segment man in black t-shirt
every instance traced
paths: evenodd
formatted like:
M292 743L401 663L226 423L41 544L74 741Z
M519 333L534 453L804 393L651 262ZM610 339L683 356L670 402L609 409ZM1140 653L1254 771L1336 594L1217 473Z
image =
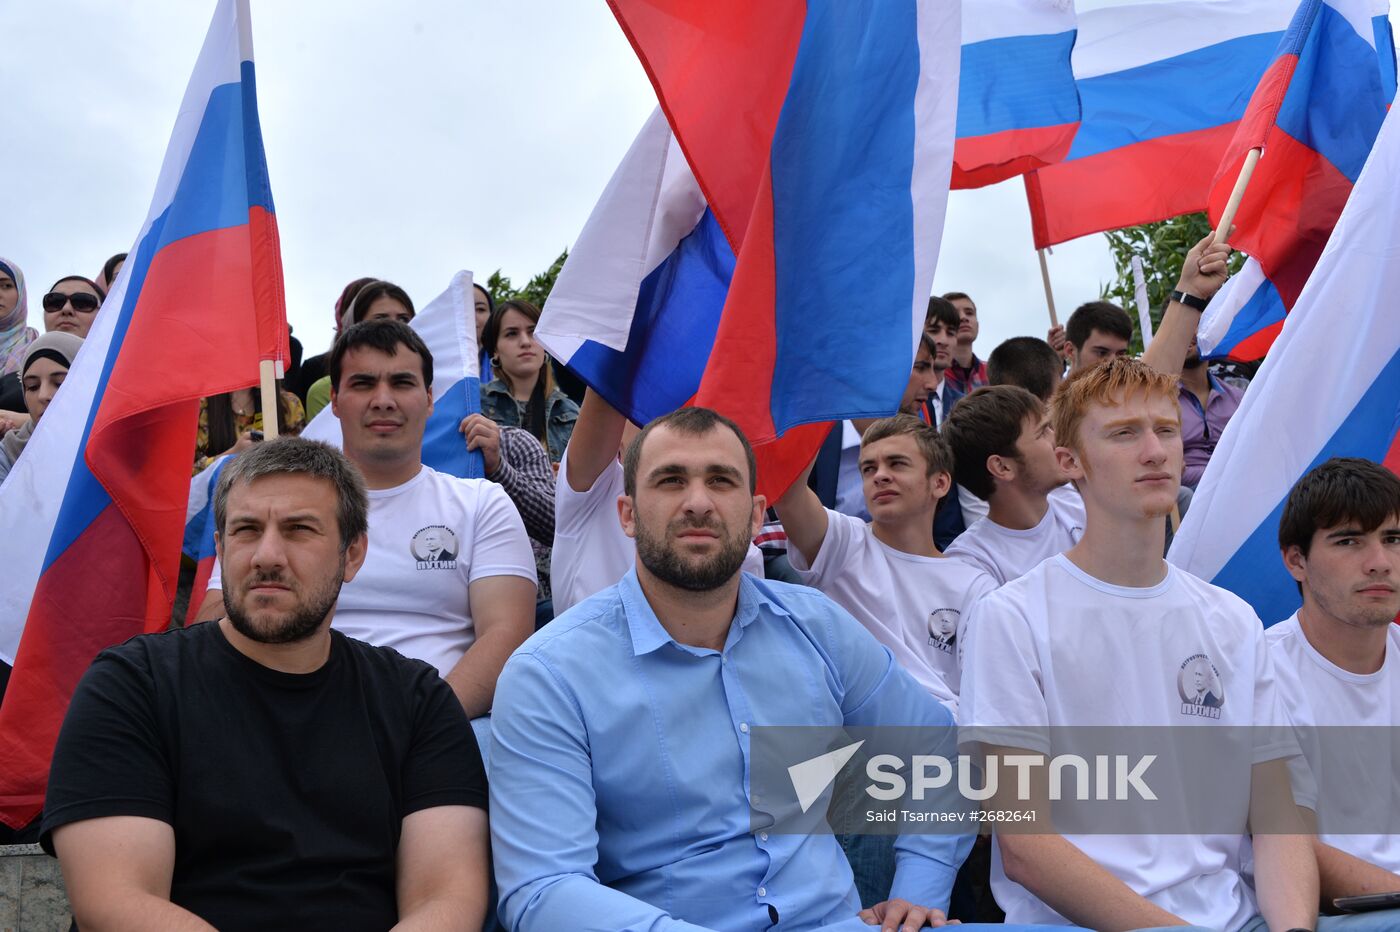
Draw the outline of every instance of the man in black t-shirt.
M341 585L355 576L365 557L367 500L362 479L342 454L322 444L287 438L254 447L226 464L214 503L227 618L179 630L138 637L100 654L77 688L55 749L40 840L61 862L76 921L84 929L190 928L384 930L402 921L434 928L479 929L486 911L488 844L485 777L476 743L459 701L431 666L345 637L329 628Z

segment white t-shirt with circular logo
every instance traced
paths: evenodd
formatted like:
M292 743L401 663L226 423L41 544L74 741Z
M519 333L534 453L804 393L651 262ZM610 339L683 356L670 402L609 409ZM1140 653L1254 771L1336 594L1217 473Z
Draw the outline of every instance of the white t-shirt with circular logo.
M1215 929L1236 929L1258 914L1254 893L1242 875L1253 856L1246 831L1252 764L1296 756L1297 745L1279 734L1288 727L1261 621L1245 601L1170 564L1162 582L1150 588L1120 587L1095 579L1062 554L1051 557L977 602L968 621L960 720L965 745L978 742L1045 753L1062 753L1048 746L1047 729L1068 726L1121 726L1150 740L1159 762L1147 785L1164 778L1171 791L1173 767L1188 767L1205 789L1184 805L1209 805L1214 813L1224 806L1232 822L1216 834L1183 834L1164 830L1131 834L1064 834L1066 839L1144 898L1191 923ZM1010 923L1070 924L1064 917L1005 875L998 845L993 851L992 888ZM1241 753L1210 760L1189 759L1201 742L1187 737L1196 727L1267 726L1219 732L1252 742Z
M877 540L870 525L857 518L827 509L828 528L815 561L809 566L797 548L788 546L789 561L805 583L819 589L853 616L893 653L900 665L956 715L960 682L958 643L969 606L997 585L977 567L945 557L930 557L901 552Z
M393 648L405 656L432 664L445 677L476 639L469 601L469 584L484 577L508 575L536 580L535 562L522 519L502 487L484 479L460 479L424 466L414 478L394 488L369 490L368 547L365 562L353 581L343 584L331 626L348 636L376 646ZM216 566L208 588L221 589L220 567Z

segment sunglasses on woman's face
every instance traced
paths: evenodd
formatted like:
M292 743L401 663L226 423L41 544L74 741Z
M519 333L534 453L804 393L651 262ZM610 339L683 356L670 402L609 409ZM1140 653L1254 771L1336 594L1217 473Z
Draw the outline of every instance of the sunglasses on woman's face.
M66 304L71 303L75 311L82 312L94 312L99 306L99 300L96 296L86 293L77 293L70 295L58 292L51 292L43 296L42 303L43 309L50 313L58 313Z

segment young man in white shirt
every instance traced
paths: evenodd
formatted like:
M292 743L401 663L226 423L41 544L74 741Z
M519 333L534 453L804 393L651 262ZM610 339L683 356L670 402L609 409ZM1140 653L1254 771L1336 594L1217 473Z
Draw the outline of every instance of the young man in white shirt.
M1077 496L1050 498L1050 493L1065 484L1066 478L1056 458L1054 436L1045 404L1024 388L1007 385L978 388L962 400L950 414L942 430L954 455L956 481L989 504L989 515L973 522L950 546L945 554L981 568L1000 585L1020 576L1045 559L1071 548L1082 536L1085 518L1082 503Z
M362 321L342 331L329 357L333 411L341 422L344 452L364 476L370 501L368 551L361 573L342 589L332 626L346 635L432 664L454 690L470 719L485 716L491 708L496 680L507 658L533 631L536 578L534 559L520 514L500 486L483 479L458 479L421 464L423 429L432 410L432 355L414 330L395 320ZM224 607L221 575L216 568L199 615L200 621L220 617Z
M1391 729L1400 724L1400 628L1393 623L1400 610L1400 478L1379 464L1363 459L1337 458L1316 467L1297 483L1285 503L1278 534L1284 563L1299 586L1304 604L1293 617L1268 629L1267 636L1284 702L1305 739L1301 742L1318 785L1319 836L1314 844L1324 905L1339 897L1400 891L1400 834L1371 834L1388 815L1392 820L1400 801L1392 756ZM1400 910L1353 919L1371 919L1374 929L1400 929Z
M570 441L559 464L555 500L555 528L550 573L555 618L590 596L618 582L635 564L635 544L623 531L618 509L624 493L623 468L618 454L639 430L590 387L586 393ZM751 544L742 569L759 576L763 576L763 557Z
M1180 761L1186 734L1196 741L1227 735L1222 726L1278 726L1286 724L1261 623L1245 602L1164 562L1161 550L1163 523L1176 499L1183 459L1175 380L1124 357L1086 371L1056 394L1053 419L1059 463L1083 495L1087 514L1084 535L1072 549L1049 559L980 601L969 619L960 723L973 728L966 743L1002 753L1050 755L1084 732L1057 732L1054 745L1045 730L1059 726L1114 726L1141 734L1161 760ZM1227 816L1211 823L1211 833L1188 834L1177 824L1138 834L1057 834L1051 823L1033 827L1034 834L997 830L992 887L1010 923L1075 924L1096 929L1127 930L1187 925L1234 932L1316 928L1317 869L1301 818L1286 796L1284 832L1247 836L1247 825L1264 799L1252 787L1287 785L1287 759L1297 747L1279 741L1210 760L1208 794L1185 800L1193 808L1227 799ZM1204 664L1217 705L1206 707L1188 702L1186 673ZM1010 809L1018 776L1003 766L992 810ZM1031 799L1048 799L1046 767L1031 768ZM1252 856L1255 888L1243 877Z
M937 549L932 532L934 511L951 486L952 454L936 430L907 413L873 422L862 437L860 468L870 523L824 508L802 475L775 504L788 538L790 563L806 583L819 589L854 616L892 651L899 663L936 698L956 713L959 689L958 640L968 606L995 585L979 568L945 558Z

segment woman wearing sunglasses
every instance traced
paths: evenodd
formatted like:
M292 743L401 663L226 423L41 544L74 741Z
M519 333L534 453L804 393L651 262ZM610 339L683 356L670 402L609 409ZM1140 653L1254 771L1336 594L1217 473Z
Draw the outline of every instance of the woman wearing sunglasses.
M95 281L81 276L67 276L56 281L42 300L46 332L65 332L86 339L98 309L107 294Z

